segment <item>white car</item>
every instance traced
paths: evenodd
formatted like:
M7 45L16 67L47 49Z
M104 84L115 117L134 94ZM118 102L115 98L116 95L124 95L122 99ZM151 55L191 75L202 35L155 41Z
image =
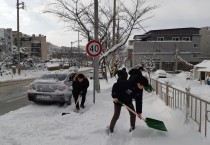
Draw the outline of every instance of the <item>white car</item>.
M90 79L93 79L94 77L94 71L92 69L90 72ZM103 79L103 74L102 70L99 70L99 79Z
M28 91L28 97L29 101L40 102L57 102L61 105L63 105L65 103L71 104L72 92L72 83L73 79L76 74L77 73L63 72L56 72L58 73L53 73L45 74L40 77L30 84L30 87Z
M165 70L164 70L158 69L160 70L156 70L154 74L157 78L167 78L167 74Z

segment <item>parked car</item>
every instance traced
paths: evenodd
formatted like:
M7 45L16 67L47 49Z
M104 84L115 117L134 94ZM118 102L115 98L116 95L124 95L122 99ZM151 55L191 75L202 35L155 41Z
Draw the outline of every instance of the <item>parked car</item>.
M61 105L65 103L71 104L72 92L72 83L73 79L76 74L68 71L58 71L60 72L46 74L42 75L42 76L31 83L28 92L28 98L30 101L39 102L57 102Z
M93 79L94 77L94 71L92 69L90 72L90 79ZM103 79L103 74L102 70L99 70L99 79Z
M193 77L191 72L186 72L188 71L184 72L185 74L186 80L192 80Z
M165 70L164 70L158 69L160 70L156 70L154 74L157 78L167 78L167 74Z

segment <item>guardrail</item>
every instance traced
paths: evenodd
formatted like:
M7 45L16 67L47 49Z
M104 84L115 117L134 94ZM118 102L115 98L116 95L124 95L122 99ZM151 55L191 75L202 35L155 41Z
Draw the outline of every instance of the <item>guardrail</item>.
M190 88L185 88L185 90L181 90L173 87L167 82L163 83L151 78L150 79L151 84L157 95L159 95L160 99L161 99L165 102L167 106L171 107L173 109L178 109L184 112L185 112L186 116L185 123L188 123L190 118L198 124L198 130L201 134L204 133L205 137L207 137L208 125L207 123L210 123L210 118L208 117L210 114L210 102L203 99L202 98L190 93Z

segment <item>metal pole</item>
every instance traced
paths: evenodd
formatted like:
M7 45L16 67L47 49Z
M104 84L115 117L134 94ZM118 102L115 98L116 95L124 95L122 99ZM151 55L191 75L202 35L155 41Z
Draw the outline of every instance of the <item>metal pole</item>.
M97 56L95 57L94 58L94 78L93 93L93 103L95 103L95 91L99 92L99 73L98 75L99 71L99 57ZM94 36L95 40L98 40L98 0L94 0L94 27L95 25L94 29L95 27L94 32Z
M178 48L176 48L175 61L174 74L177 70L178 64Z
M78 31L78 53L80 53L80 49L79 38L79 29Z
M78 30L78 59L80 56L80 47L79 40L80 42L79 37L79 28ZM80 64L78 64L78 68L80 68Z
M19 0L17 0L17 44L18 58L18 67L17 65L18 69L18 73L20 76L20 40L19 36L20 38L19 33Z
M116 20L116 0L114 0L113 14L113 35L112 42L112 46L114 46L116 42L115 41L115 34Z
M113 11L113 32L112 43L112 47L114 47L116 43L116 36L115 32L116 22L116 0L114 0ZM111 64L112 62L112 67L114 67L115 57L115 52L113 52L112 55L112 59Z

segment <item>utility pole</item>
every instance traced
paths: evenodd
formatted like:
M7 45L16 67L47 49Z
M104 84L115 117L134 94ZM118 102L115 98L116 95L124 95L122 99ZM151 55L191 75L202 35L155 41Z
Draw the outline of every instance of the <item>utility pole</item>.
M19 4L19 0L17 0L17 44L18 58L18 67L17 65L18 69L18 73L20 76L20 40L19 25L19 9L24 9L25 5L24 7L24 2L20 3ZM21 8L20 6L21 4Z
M80 44L79 41L80 43L79 36L79 28L78 30L78 59L80 56ZM78 65L78 68L80 68L80 62Z
M179 49L177 48L176 47L175 59L174 72L175 73L176 73L178 65L178 53Z
M116 0L114 0L113 14L113 32L112 45L113 46L116 44L115 39L116 36L115 35L116 19Z
M78 30L78 53L80 53L80 45L79 40L80 42L79 37L79 28Z
M114 0L113 9L113 29L112 34L113 32L112 36L113 34L112 39L112 47L114 47L116 43L116 36L115 32L116 24L116 0ZM110 67L114 67L115 59L115 52L116 51L112 52L112 57L111 64L112 66ZM111 76L112 78L112 75Z
M99 56L95 56L97 57L94 57L94 78L93 93L93 103L95 103L95 91L99 92L100 89L99 84ZM94 32L94 39L97 40L98 40L98 0L94 0L94 29L95 27Z

